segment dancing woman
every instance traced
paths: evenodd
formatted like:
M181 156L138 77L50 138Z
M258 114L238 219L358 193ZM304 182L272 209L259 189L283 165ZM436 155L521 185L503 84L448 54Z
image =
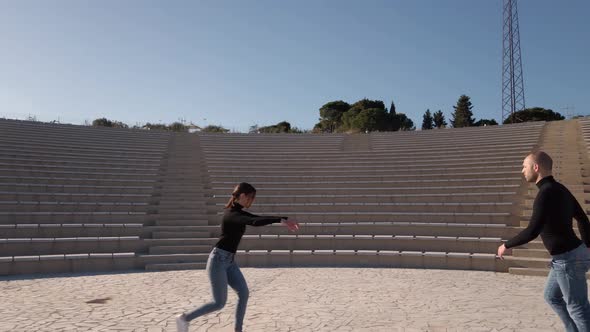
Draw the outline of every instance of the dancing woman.
M221 236L211 252L207 261L206 270L211 283L213 299L212 301L190 312L181 314L176 317L177 332L188 332L189 322L201 316L221 309L225 306L227 297L227 286L232 287L238 293L238 301L235 316L235 332L242 332L242 327L249 295L249 291L246 281L234 259L238 246L247 226L263 226L275 223L282 223L291 231L296 231L299 227L295 220L280 216L258 216L247 212L242 209L251 207L256 195L256 190L252 185L242 182L235 187L231 197L226 206L221 225Z

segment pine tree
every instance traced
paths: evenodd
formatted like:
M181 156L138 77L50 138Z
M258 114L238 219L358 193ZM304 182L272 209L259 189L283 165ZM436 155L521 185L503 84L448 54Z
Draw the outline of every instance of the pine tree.
M426 130L433 129L433 121L434 121L431 113L429 109L427 109L427 110L423 116L422 130Z
M389 109L389 114L395 115L396 113L396 109L393 101L392 100L391 105Z
M452 126L456 128L473 126L475 121L474 120L472 110L473 107L469 97L465 95L461 95L458 100L456 106L454 106L455 111L453 113L451 122Z
M438 129L446 127L448 125L445 119L443 112L440 110L439 110L433 114L433 120L435 128L439 128Z

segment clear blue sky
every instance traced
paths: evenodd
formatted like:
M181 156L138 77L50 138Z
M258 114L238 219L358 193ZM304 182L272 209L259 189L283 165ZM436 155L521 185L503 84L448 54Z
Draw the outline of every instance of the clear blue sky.
M103 116L130 124L161 121L168 124L182 117L198 124L220 124L236 131L246 131L252 124L269 125L285 120L300 128L310 129L317 121L321 104L340 99L351 103L363 98L384 100L387 107L394 100L398 112L404 112L419 126L425 109L442 110L448 118L459 96L465 93L472 98L476 118L501 118L502 0L405 0L333 1L311 0L283 1L270 0L238 1L146 1L132 0L61 1L0 0L0 117L23 118L31 114L44 121L56 120L78 124ZM575 114L589 114L587 98L590 94L590 0L520 0L519 5L521 38L527 107L542 106L565 114L564 107L573 106Z

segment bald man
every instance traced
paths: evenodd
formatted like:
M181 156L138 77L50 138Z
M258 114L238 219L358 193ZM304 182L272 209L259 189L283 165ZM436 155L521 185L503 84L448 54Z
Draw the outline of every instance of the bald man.
M535 182L539 190L533 204L533 213L528 226L517 235L498 248L498 255L502 260L506 249L526 244L540 235L544 245L552 257L550 265L550 271L545 289L544 298L564 323L566 331L590 331L590 306L585 273L588 271L590 259L590 224L585 212L575 198L566 187L556 181L552 175L552 160L548 154L540 151L529 155L524 159L522 172L527 182ZM573 229L573 218L576 218L582 241L578 238Z

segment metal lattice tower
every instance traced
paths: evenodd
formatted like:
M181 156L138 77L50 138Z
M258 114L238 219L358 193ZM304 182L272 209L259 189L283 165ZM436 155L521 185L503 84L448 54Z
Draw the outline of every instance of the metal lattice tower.
M511 115L516 112L525 108L524 88L523 79L521 51L520 42L517 4L517 0L504 0L503 19L503 50L502 87L502 122Z

